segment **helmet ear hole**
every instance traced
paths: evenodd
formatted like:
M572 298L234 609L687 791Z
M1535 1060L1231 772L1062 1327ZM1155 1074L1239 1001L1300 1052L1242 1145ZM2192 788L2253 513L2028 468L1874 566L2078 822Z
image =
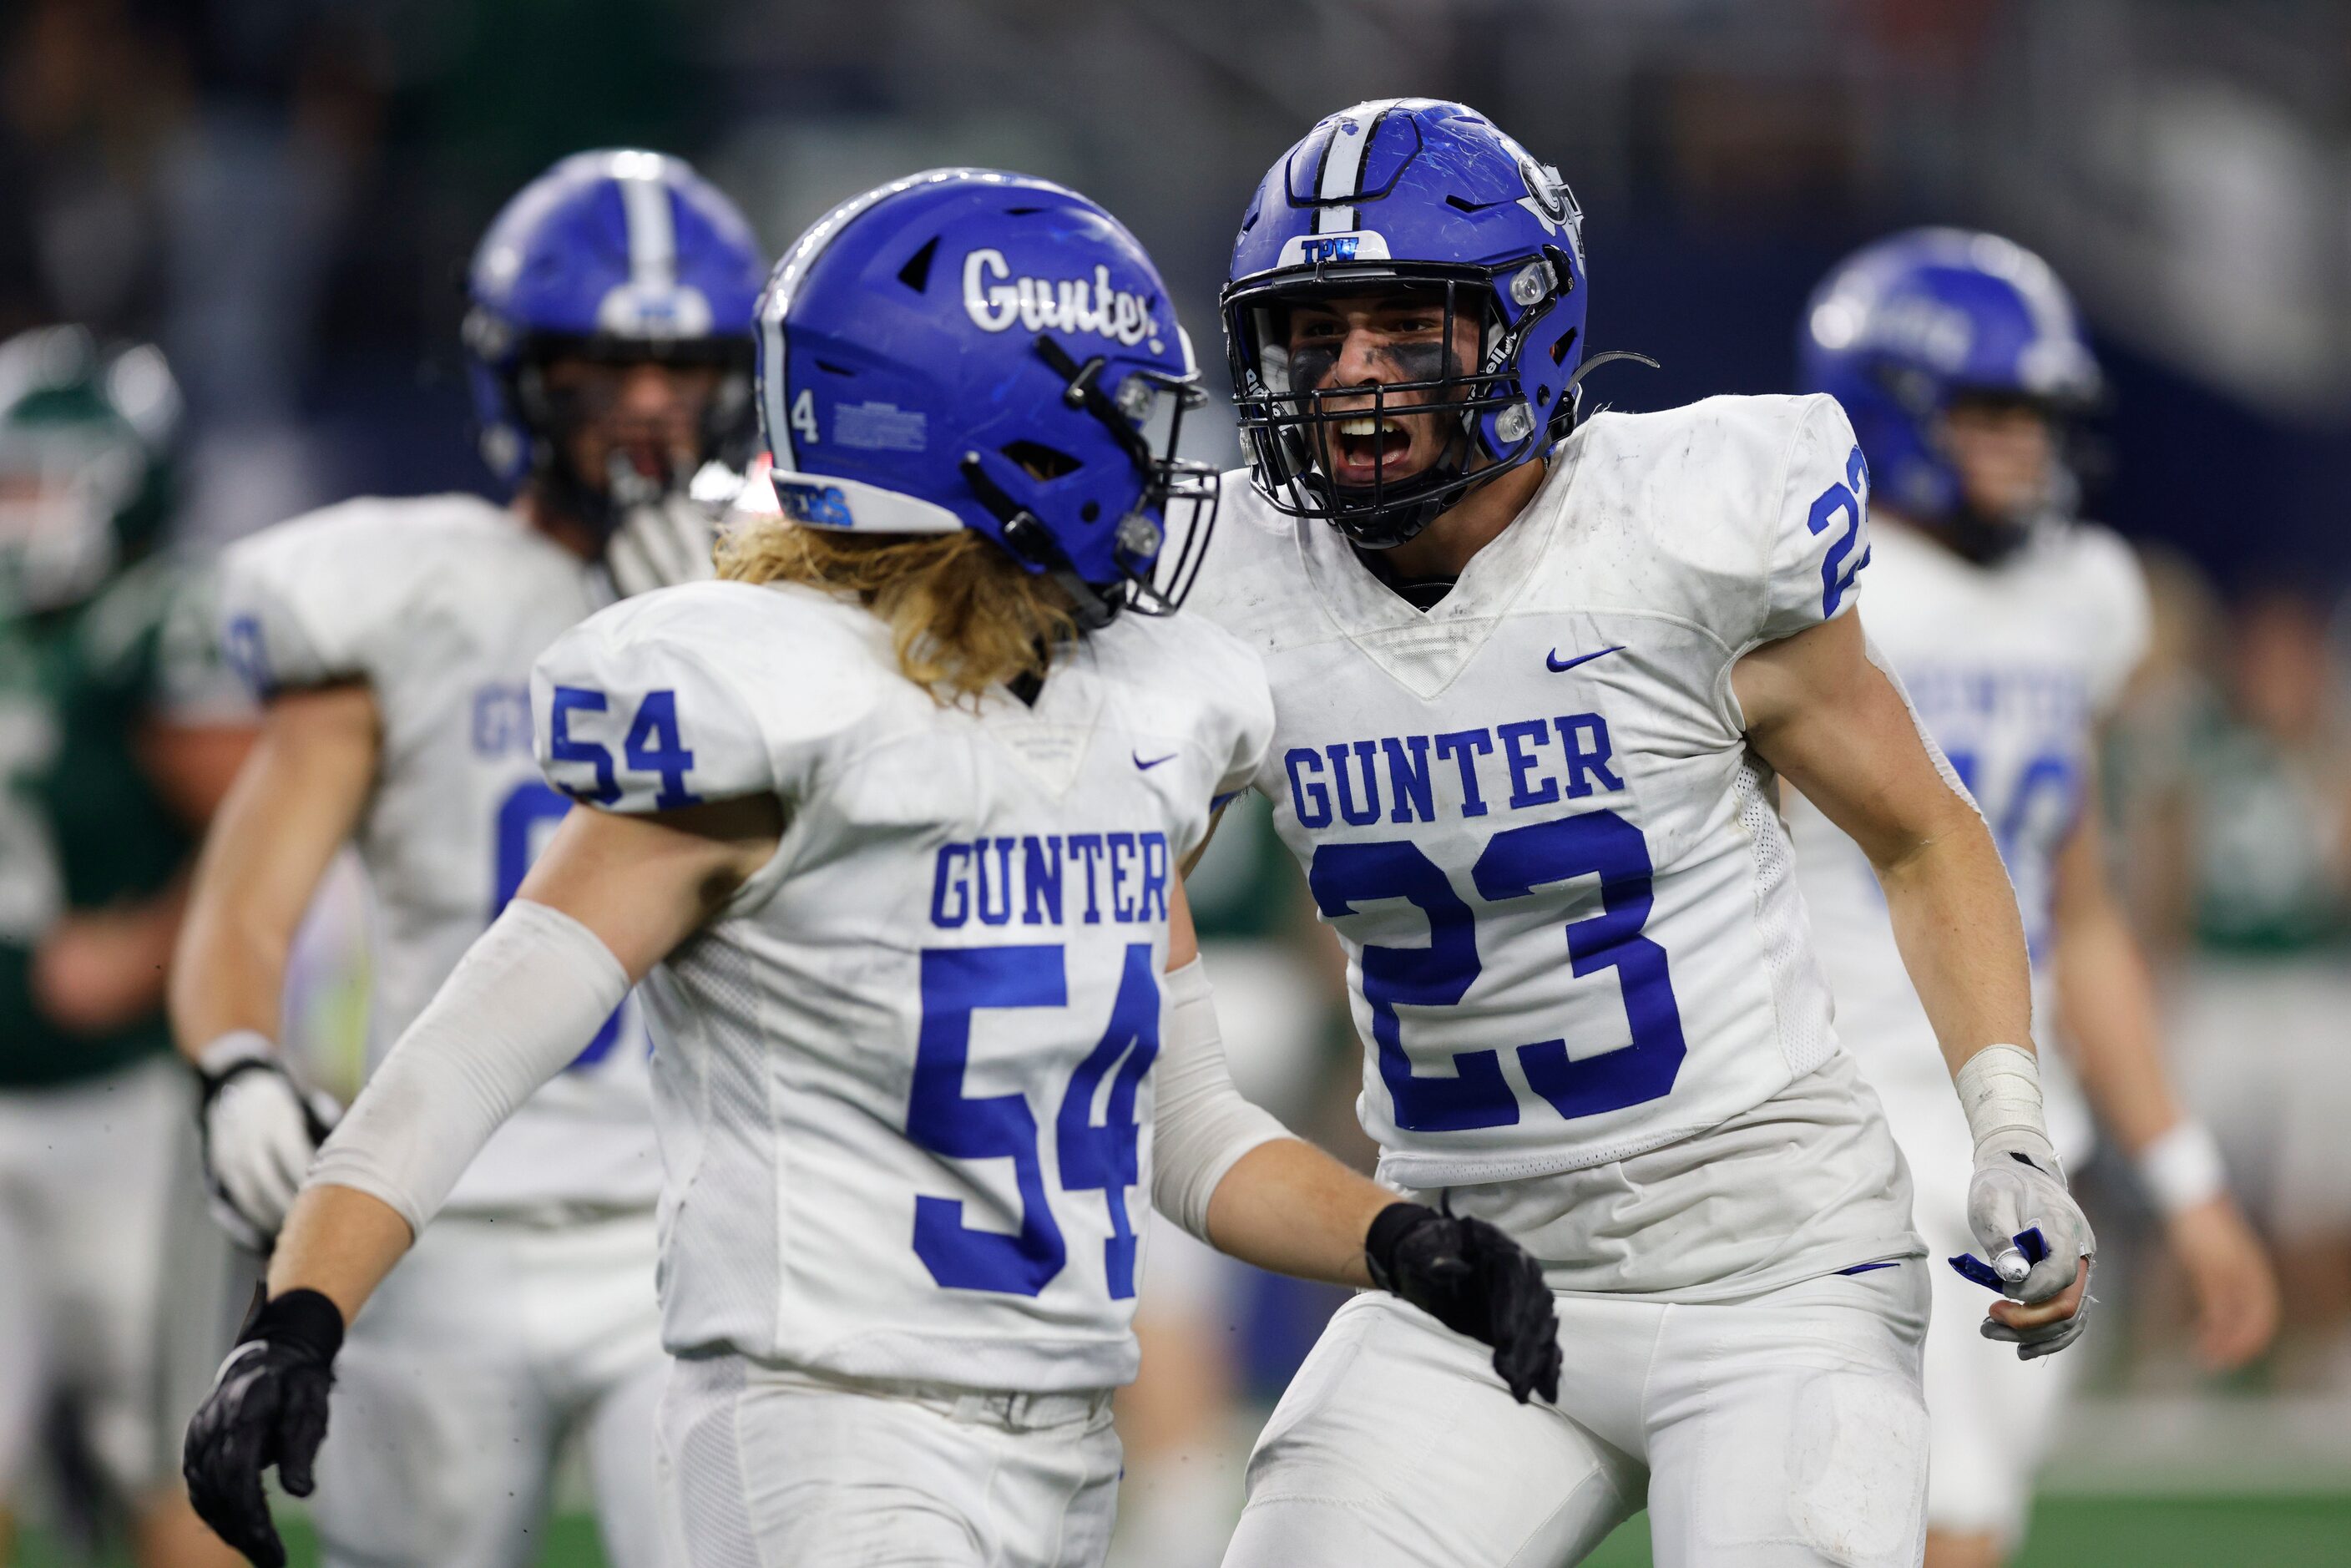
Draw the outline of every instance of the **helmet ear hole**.
M1073 473L1082 465L1081 461L1073 455L1040 443L1024 439L1007 444L998 449L1002 455L1020 467L1035 479L1050 482Z
M940 243L940 236L935 235L921 246L897 274L898 280L918 294L925 292L929 272Z

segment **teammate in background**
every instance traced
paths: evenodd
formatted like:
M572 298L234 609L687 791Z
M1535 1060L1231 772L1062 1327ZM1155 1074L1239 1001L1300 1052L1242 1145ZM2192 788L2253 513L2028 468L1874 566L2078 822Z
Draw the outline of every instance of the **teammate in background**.
M162 1409L166 1239L176 1223L193 1098L169 1051L161 977L178 925L194 837L224 792L251 737L251 713L213 659L203 583L159 548L171 507L169 451L180 398L163 358L152 347L102 348L78 327L31 331L0 345L0 1564L11 1561L8 1509L55 1399L70 1400L88 1454L133 1516L135 1556L143 1568L189 1568L229 1560L192 1512L169 1465L169 1431L185 1413Z
M660 1415L670 1568L749 1563L1092 1565L1106 1548L1120 1465L1108 1391L1134 1374L1135 1186L1216 1244L1266 1265L1404 1291L1496 1347L1475 1351L1502 1401L1552 1386L1555 1326L1533 1262L1490 1228L1409 1205L1295 1139L1231 1090L1175 864L1205 835L1213 800L1258 766L1270 727L1264 685L1247 652L1176 607L1214 514L1213 477L1172 458L1182 402L1197 397L1192 360L1150 259L1106 212L1058 185L986 171L936 171L875 189L820 219L782 261L761 301L761 408L787 523L733 538L724 581L655 594L598 615L545 654L533 685L549 776L582 800L508 908L403 1040L322 1155L272 1263L269 1301L189 1432L188 1468L198 1505L261 1563L278 1560L259 1482L266 1463L304 1491L341 1326L406 1248L482 1142L641 977L664 1043L655 1066L665 1166L664 1330L678 1362Z
M1799 784L1869 851L1978 1138L1970 1207L1978 1247L2010 1282L1987 1330L2042 1355L2075 1337L2093 1240L2048 1152L2034 1075L2025 946L1991 837L1923 742L1896 688L1867 659L1853 607L1867 547L1864 464L1832 399L1723 396L1658 414L1577 416L1587 292L1580 212L1556 173L1463 105L1409 99L1365 102L1326 118L1271 168L1242 221L1223 305L1250 470L1196 603L1265 656L1275 696L1276 741L1253 778L1347 951L1365 1061L1360 1112L1391 1183L1497 1225L1538 1256L1558 1297L1566 1365L1558 1408L1514 1406L1471 1380L1478 1365L1405 1304L1366 1296L1343 1306L1259 1439L1228 1565L1572 1563L1646 1501L1659 1564L1914 1564L1921 1547L1927 1454L1917 1366L1929 1288L1898 1153L1832 1024L1770 788L1775 772Z
M1805 389L1834 395L1849 414L1877 490L1868 625L1876 654L1905 686L1923 725L1982 810L2018 892L2043 1019L2053 1019L2092 1103L2136 1162L2198 1301L2200 1354L2216 1367L2236 1366L2262 1350L2275 1326L2278 1301L2266 1260L2228 1192L2213 1138L2181 1111L2163 1065L2151 977L2106 877L2095 767L2099 729L2147 647L2145 585L2130 550L2107 530L2074 519L2074 487L2063 456L2068 422L2097 394L2099 373L2064 289L2041 259L1994 235L1923 228L1875 243L1836 267L1815 292L1799 341ZM1917 1224L1936 1257L1967 1249L1966 1122L1936 1071L1934 1024L1902 972L1886 907L1861 852L1805 800L1788 801L1800 880L1843 1037L1879 1095L1915 1177ZM1974 1333L1981 1289L1939 1270L1925 1364L1932 1448L1928 1568L1990 1568L2022 1539L2034 1471L2072 1373L2022 1369ZM2063 1056L2043 1066L2054 1152L2069 1166L2088 1154L2092 1127Z
M268 699L262 737L206 844L174 970L172 1015L180 1045L205 1076L208 1172L228 1218L254 1243L275 1239L324 1128L276 1052L287 953L298 922L337 849L354 841L372 883L378 920L372 1039L380 1058L507 903L569 802L543 781L530 753L529 670L542 650L620 591L650 585L657 559L679 575L709 574L707 524L684 493L705 464L748 455L751 307L764 268L748 225L729 201L677 159L624 150L569 157L509 201L483 239L471 266L465 338L486 458L516 496L507 507L466 496L354 500L265 531L231 550L225 570L226 646ZM660 1563L651 1430L664 1368L653 1283L659 1171L647 1092L647 1041L634 1004L615 994L547 1087L482 1151L412 1266L355 1331L341 1365L338 1437L320 1456L316 1517L329 1562L466 1568L534 1561L554 1457L567 1433L583 1429L607 1555L621 1568Z

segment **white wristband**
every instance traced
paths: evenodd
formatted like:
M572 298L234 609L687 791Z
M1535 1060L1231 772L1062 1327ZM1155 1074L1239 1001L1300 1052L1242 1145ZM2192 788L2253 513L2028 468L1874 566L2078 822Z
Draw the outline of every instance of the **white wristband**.
M277 1054L275 1044L256 1030L240 1030L222 1035L204 1046L196 1057L196 1067L208 1079L216 1079L232 1068L246 1061L273 1060Z
M1994 1137L2026 1135L2045 1146L2048 1142L2037 1061L2032 1052L2012 1044L2000 1043L1982 1048L1963 1062L1954 1080L1975 1145L1980 1150Z
M2226 1171L2216 1140L2202 1124L2185 1117L2141 1150L2135 1162L2152 1203L2164 1217L2169 1218L2223 1195L2227 1189Z

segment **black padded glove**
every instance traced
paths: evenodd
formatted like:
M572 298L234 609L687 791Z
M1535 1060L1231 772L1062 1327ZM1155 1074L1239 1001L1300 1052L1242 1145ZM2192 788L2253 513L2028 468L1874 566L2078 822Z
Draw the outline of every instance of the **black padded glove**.
M1424 1206L1398 1201L1378 1213L1368 1230L1364 1251L1374 1283L1424 1310L1451 1329L1492 1346L1494 1368L1520 1404L1536 1393L1555 1403L1562 1364L1554 1301L1536 1260L1498 1228L1480 1219L1450 1216Z
M271 1518L262 1479L264 1470L276 1464L286 1492L307 1497L314 1488L313 1461L327 1430L331 1364L345 1333L341 1314L329 1299L316 1291L298 1290L263 1302L250 1319L189 1427L183 1449L183 1472L193 1506L216 1534L259 1568L284 1568L287 1556Z

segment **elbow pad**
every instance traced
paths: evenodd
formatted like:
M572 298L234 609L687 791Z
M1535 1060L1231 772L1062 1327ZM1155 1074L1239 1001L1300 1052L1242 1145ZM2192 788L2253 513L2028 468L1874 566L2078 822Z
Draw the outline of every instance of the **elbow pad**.
M534 1092L573 1061L631 988L627 974L609 949L584 925L551 907L517 898L473 946L430 1004L399 1040L320 1152L305 1185L354 1187L388 1204L419 1234L496 1128Z
M1197 959L1163 977L1161 1044L1155 1068L1152 1197L1159 1211L1204 1241L1207 1240L1207 1212L1213 1194L1236 1162L1260 1145L1292 1135L1274 1116L1243 1098L1230 1079L1205 967Z

